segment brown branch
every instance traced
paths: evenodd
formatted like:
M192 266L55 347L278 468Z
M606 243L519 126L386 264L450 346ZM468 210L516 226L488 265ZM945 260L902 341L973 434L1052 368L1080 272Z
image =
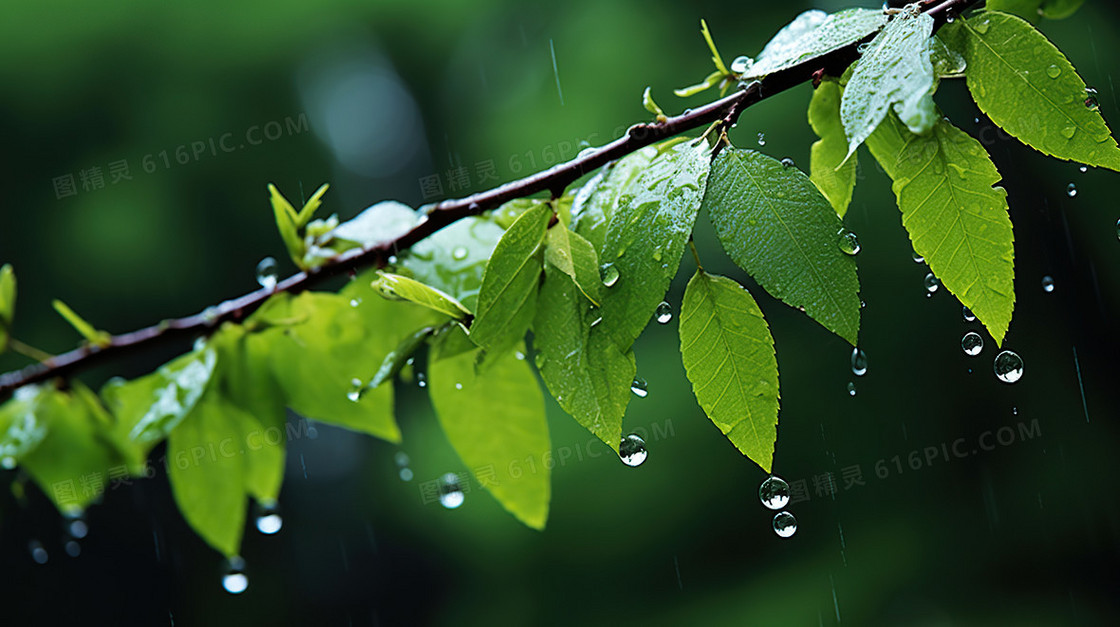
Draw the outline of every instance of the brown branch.
M0 374L0 401L22 386L72 374L80 369L163 342L209 334L223 322L240 322L262 305L275 292L300 293L329 278L349 273L365 267L383 267L390 256L413 245L453 222L497 207L509 201L541 192L548 192L555 196L587 173L658 141L719 121L726 131L747 107L805 82L811 82L821 71L836 76L858 57L858 46L869 38L810 59L741 88L733 94L661 122L633 125L621 138L554 167L493 189L463 198L443 201L433 206L421 223L395 240L343 252L318 268L296 274L278 283L274 290L262 289L222 303L196 315L164 321L156 325L113 337L102 347L86 345L16 371ZM936 19L935 27L977 4L980 0L924 0L922 10Z

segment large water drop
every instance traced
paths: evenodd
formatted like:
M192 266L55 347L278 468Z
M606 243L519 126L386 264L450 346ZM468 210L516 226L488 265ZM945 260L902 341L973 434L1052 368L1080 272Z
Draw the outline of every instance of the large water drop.
M1042 278L1041 285L1044 292L1050 293L1054 291L1055 287L1055 282L1052 276L1047 275Z
M282 529L283 521L279 513L277 503L268 503L260 504L257 510L255 524L259 532L266 535L272 535L277 533Z
M763 505L769 509L773 510L777 510L781 509L787 505L790 499L790 491L788 483L779 477L775 476L771 476L762 482L759 489L759 497Z
M1019 355L1012 351L1004 350L995 357L993 368L998 379L1006 383L1015 383L1022 377L1024 369L1023 361Z
M639 377L635 377L632 382L631 389L632 393L641 398L645 398L648 394L648 386L646 381Z
M851 366L853 374L857 376L864 376L867 371L868 365L866 353L860 348L857 347L852 349L851 358Z
M455 473L447 473L439 478L439 500L441 505L448 509L454 509L460 507L463 503L465 499L464 493L458 477Z
M622 462L628 466L633 467L641 465L646 459L648 455L644 439L636 434L630 434L621 439L619 450L619 455Z
M666 324L670 322L672 318L672 309L669 303L663 300L657 307L655 315L657 322L661 324Z
M795 534L797 527L797 522L795 517L791 513L783 511L776 514L773 520L773 529L778 536L784 538L788 538Z
M278 281L278 264L275 258L271 257L266 257L258 263L256 270L256 279L259 285L268 290L274 290Z
M931 295L937 291L940 285L939 280L931 273L928 272L923 282L927 295Z
M238 556L232 556L227 563L227 569L222 578L222 586L229 594L239 594L245 591L248 586L248 578L244 572L245 566L244 560Z
M855 255L859 253L861 248L857 235L853 232L842 229L838 232L837 238L838 246L843 253L850 255Z
M983 339L978 333L970 331L963 336L961 344L962 348L966 355L973 356L979 355L983 347Z
M612 264L608 264L602 268L602 283L609 288L615 285L619 279L619 270Z

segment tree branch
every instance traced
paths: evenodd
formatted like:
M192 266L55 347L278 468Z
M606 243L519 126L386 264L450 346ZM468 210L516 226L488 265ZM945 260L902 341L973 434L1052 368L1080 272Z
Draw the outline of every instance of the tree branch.
M300 293L328 279L367 267L383 267L390 256L413 245L453 222L500 206L509 201L542 192L558 196L571 184L589 172L656 142L719 121L728 129L747 107L819 76L821 70L830 75L838 75L858 57L858 46L869 39L809 59L741 88L733 94L661 122L637 124L630 127L623 137L566 162L516 181L460 199L442 201L433 206L421 223L397 239L369 247L352 249L338 255L320 267L296 274L280 282L273 290L262 289L222 303L196 315L164 321L153 326L111 337L105 346L86 345L21 369L0 375L0 402L20 387L58 377L64 377L100 362L165 342L209 334L224 322L240 322L256 310L273 294L279 292ZM922 10L935 18L935 29L981 0L923 0Z

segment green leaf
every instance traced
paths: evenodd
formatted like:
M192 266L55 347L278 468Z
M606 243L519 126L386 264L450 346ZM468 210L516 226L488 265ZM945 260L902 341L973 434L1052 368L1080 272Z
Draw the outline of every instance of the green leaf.
M550 497L550 470L542 461L550 450L550 441L540 389L529 365L512 351L488 357L492 362L483 374L478 374L474 366L478 350L431 362L429 369L429 387L431 399L441 426L458 455L483 487L487 488L504 508L529 527L543 529L547 520Z
M621 190L617 206L610 218L604 242L599 252L602 275L610 285L602 294L603 331L625 352L649 322L676 272L696 218L707 183L710 162L707 143L684 142L662 146L659 155Z
M545 267L545 280L540 291L536 316L533 327L538 370L550 392L564 410L574 417L579 423L617 452L619 447L623 417L631 396L630 388L635 376L636 366L633 351L621 351L603 331L599 309L589 305L570 276L550 264Z
M504 230L493 221L485 217L468 217L451 224L413 246L410 253L403 257L399 270L420 282L433 287L455 298L467 308L472 309L476 303L486 265Z
M247 460L244 452L247 445L247 431L251 430L252 418L217 392L205 394L186 418L170 434L167 445L168 475L174 498L183 516L193 529L208 543L226 556L236 555L239 551L246 513Z
M888 21L886 16L881 10L861 9L849 9L830 14L815 10L807 11L801 14L774 36L742 76L742 80L761 79L768 75L795 66L812 57L816 57L862 40L881 28Z
M302 228L308 224L320 206L322 197L329 190L329 184L322 184L301 209L296 217L295 224L296 228Z
M16 278L11 264L5 264L0 269L0 353L6 349L14 314L17 290Z
M848 141L848 154L852 153L872 133L893 107L910 129L917 134L928 132L937 119L932 99L934 80L930 43L934 22L932 16L903 11L887 24L871 43L855 64L841 101L840 114Z
M418 349L431 337L437 332L437 327L425 327L405 337L396 348L386 355L379 368L367 385L367 389L374 389L397 375L404 367Z
M681 307L680 332L682 360L697 399L707 415L738 449L768 473L771 469L777 433L779 402L778 368L771 333L760 309L749 293L735 281L698 270L687 286Z
M1120 171L1120 150L1100 112L1086 105L1086 85L1063 54L1030 24L1015 16L997 12L985 12L973 18L957 21L946 34L947 41L955 38L967 59L967 84L979 108L1000 127L1024 143L1043 153L1057 158Z
M1011 320L1015 299L1013 285L1014 272L1012 224L1009 217L1005 189L994 187L1001 177L980 143L943 119L928 136L914 136L892 116L868 140L868 147L892 179L904 225L910 235L914 250L923 257L942 284L982 321L998 344L1002 342Z
M471 315L470 311L461 303L453 297L437 289L405 276L383 272L379 272L377 279L373 281L372 285L383 297L393 300L407 300L453 318L460 321L467 321Z
M558 223L548 230L545 261L571 277L587 299L596 306L600 305L602 286L599 274L597 254L592 244L577 233Z
M598 250L602 248L610 220L617 208L624 189L630 187L635 179L646 169L658 154L657 147L648 146L625 157L612 165L605 168L582 187L576 195L572 207L572 229L587 240Z
M499 241L484 272L477 305L477 313L471 325L469 337L476 345L489 350L503 351L522 340L533 316L542 265L537 252L543 242L552 213L551 207L542 203L527 210L513 223Z
M830 203L838 215L843 218L851 201L856 182L857 168L857 158L854 154L848 159L847 144L839 112L842 90L838 83L828 81L820 84L814 92L808 111L808 120L813 130L820 139L811 146L810 178Z
M666 117L663 110L661 108L654 100L651 93L651 89L648 85L643 92L643 107L649 112L655 115L659 121L664 119Z
M51 303L55 310L76 330L90 343L99 346L107 346L111 340L111 335L107 332L96 329L75 312L61 300L56 299Z
M127 475L127 470L119 454L104 436L112 420L95 395L79 382L73 382L71 392L42 389L32 403L33 418L46 432L37 446L25 452L19 460L20 466L27 471L60 511L65 514L77 512L101 495L109 484L109 472L119 467Z
M13 398L0 406L0 462L0 466L6 469L14 468L22 457L37 447L48 434L47 426L36 414L35 409L39 398L46 389L36 385L29 385L16 390Z
M298 215L292 206L272 183L267 186L270 194L270 200L278 230L289 254L294 263L299 267L303 267L304 244L298 234Z
M1079 9L1085 0L988 0L985 5L988 10L1011 13L1033 22L1037 21L1040 16L1049 19L1064 19L1069 17Z
M382 201L367 208L354 218L335 227L328 235L335 240L342 240L349 246L337 246L336 250L340 252L354 246L372 246L397 239L420 223L420 216L412 208L397 201Z
M771 295L794 307L803 308L808 315L828 329L856 345L860 320L859 282L854 258L843 253L837 243L842 223L828 202L801 171L760 153L742 149L728 148L721 152L712 165L712 176L704 203L722 245L736 264L751 275Z

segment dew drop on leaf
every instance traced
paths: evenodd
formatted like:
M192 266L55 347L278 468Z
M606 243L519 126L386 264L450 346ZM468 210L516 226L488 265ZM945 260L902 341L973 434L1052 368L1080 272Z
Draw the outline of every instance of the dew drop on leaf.
M613 286L619 281L619 271L615 265L611 264L608 264L602 268L602 283L608 288Z
M631 391L640 398L645 398L648 394L648 389L647 382L643 379L639 377L634 377L631 387Z
M264 503L257 506L255 522L256 527L260 533L267 535L272 535L277 533L281 530L283 522L276 503Z
M795 166L795 163L793 159L788 157L786 157L781 160L781 165L785 168L790 168Z
M1061 135L1067 139L1072 139L1076 133L1076 127L1072 126L1066 126L1061 129Z
M937 291L940 285L939 281L932 273L928 273L924 279L924 285L927 295L931 295Z
M855 255L859 253L861 249L857 235L853 232L842 229L838 232L837 239L839 249L846 254L851 255Z
M467 248L462 246L456 246L452 251L452 258L457 261L462 261L468 256L469 252Z
M440 477L438 485L439 499L441 505L447 509L455 509L459 507L463 504L465 497L458 476L454 473L446 473Z
M1006 383L1015 383L1022 377L1024 369L1023 361L1014 351L1004 350L995 357L993 368L998 379Z
M278 279L278 264L275 258L271 257L266 257L258 263L256 270L256 280L260 286L268 290L275 289Z
M621 440L619 450L619 455L622 462L628 466L633 467L641 465L646 459L648 455L644 439L633 433L626 436Z
M363 384L361 380L357 378L351 379L351 388L347 395L348 400L352 402L358 402L362 396Z
M979 355L983 347L983 339L978 333L970 331L963 336L961 343L962 349L966 355L973 356Z
M661 324L666 324L670 322L672 318L672 309L669 303L663 300L657 307L655 315L657 322Z
M733 60L729 68L731 72L738 74L743 74L749 71L754 62L750 57L744 56L739 56Z
M857 347L852 349L851 358L851 366L853 374L857 376L864 376L867 371L868 365L866 353L860 348Z
M245 562L240 556L233 556L227 561L226 570L222 578L222 586L229 594L239 594L245 591L248 586L248 578L244 572L245 566Z
M1090 87L1086 87L1086 96L1084 102L1086 108L1095 111L1099 109L1098 92L1095 88Z
M969 322L975 322L977 318L969 308L965 306L962 306L962 314L964 321Z
M1052 64L1046 69L1047 76L1055 80L1061 73L1061 69L1056 65Z
M914 262L919 264L924 263L925 260L923 256L918 254L916 251L912 251L912 258Z
M1041 283L1042 288L1044 292L1050 293L1054 291L1055 287L1055 283L1053 277L1047 275L1042 278Z
M794 535L797 529L797 521L793 514L784 511L776 514L773 520L773 529L778 536L784 538L788 538Z
M773 510L777 510L781 509L787 505L790 499L790 491L788 483L779 477L775 476L771 476L762 482L759 489L759 497L763 505L769 509Z
M349 301L349 305L354 308L356 308L360 306L362 302L360 298L354 298Z

